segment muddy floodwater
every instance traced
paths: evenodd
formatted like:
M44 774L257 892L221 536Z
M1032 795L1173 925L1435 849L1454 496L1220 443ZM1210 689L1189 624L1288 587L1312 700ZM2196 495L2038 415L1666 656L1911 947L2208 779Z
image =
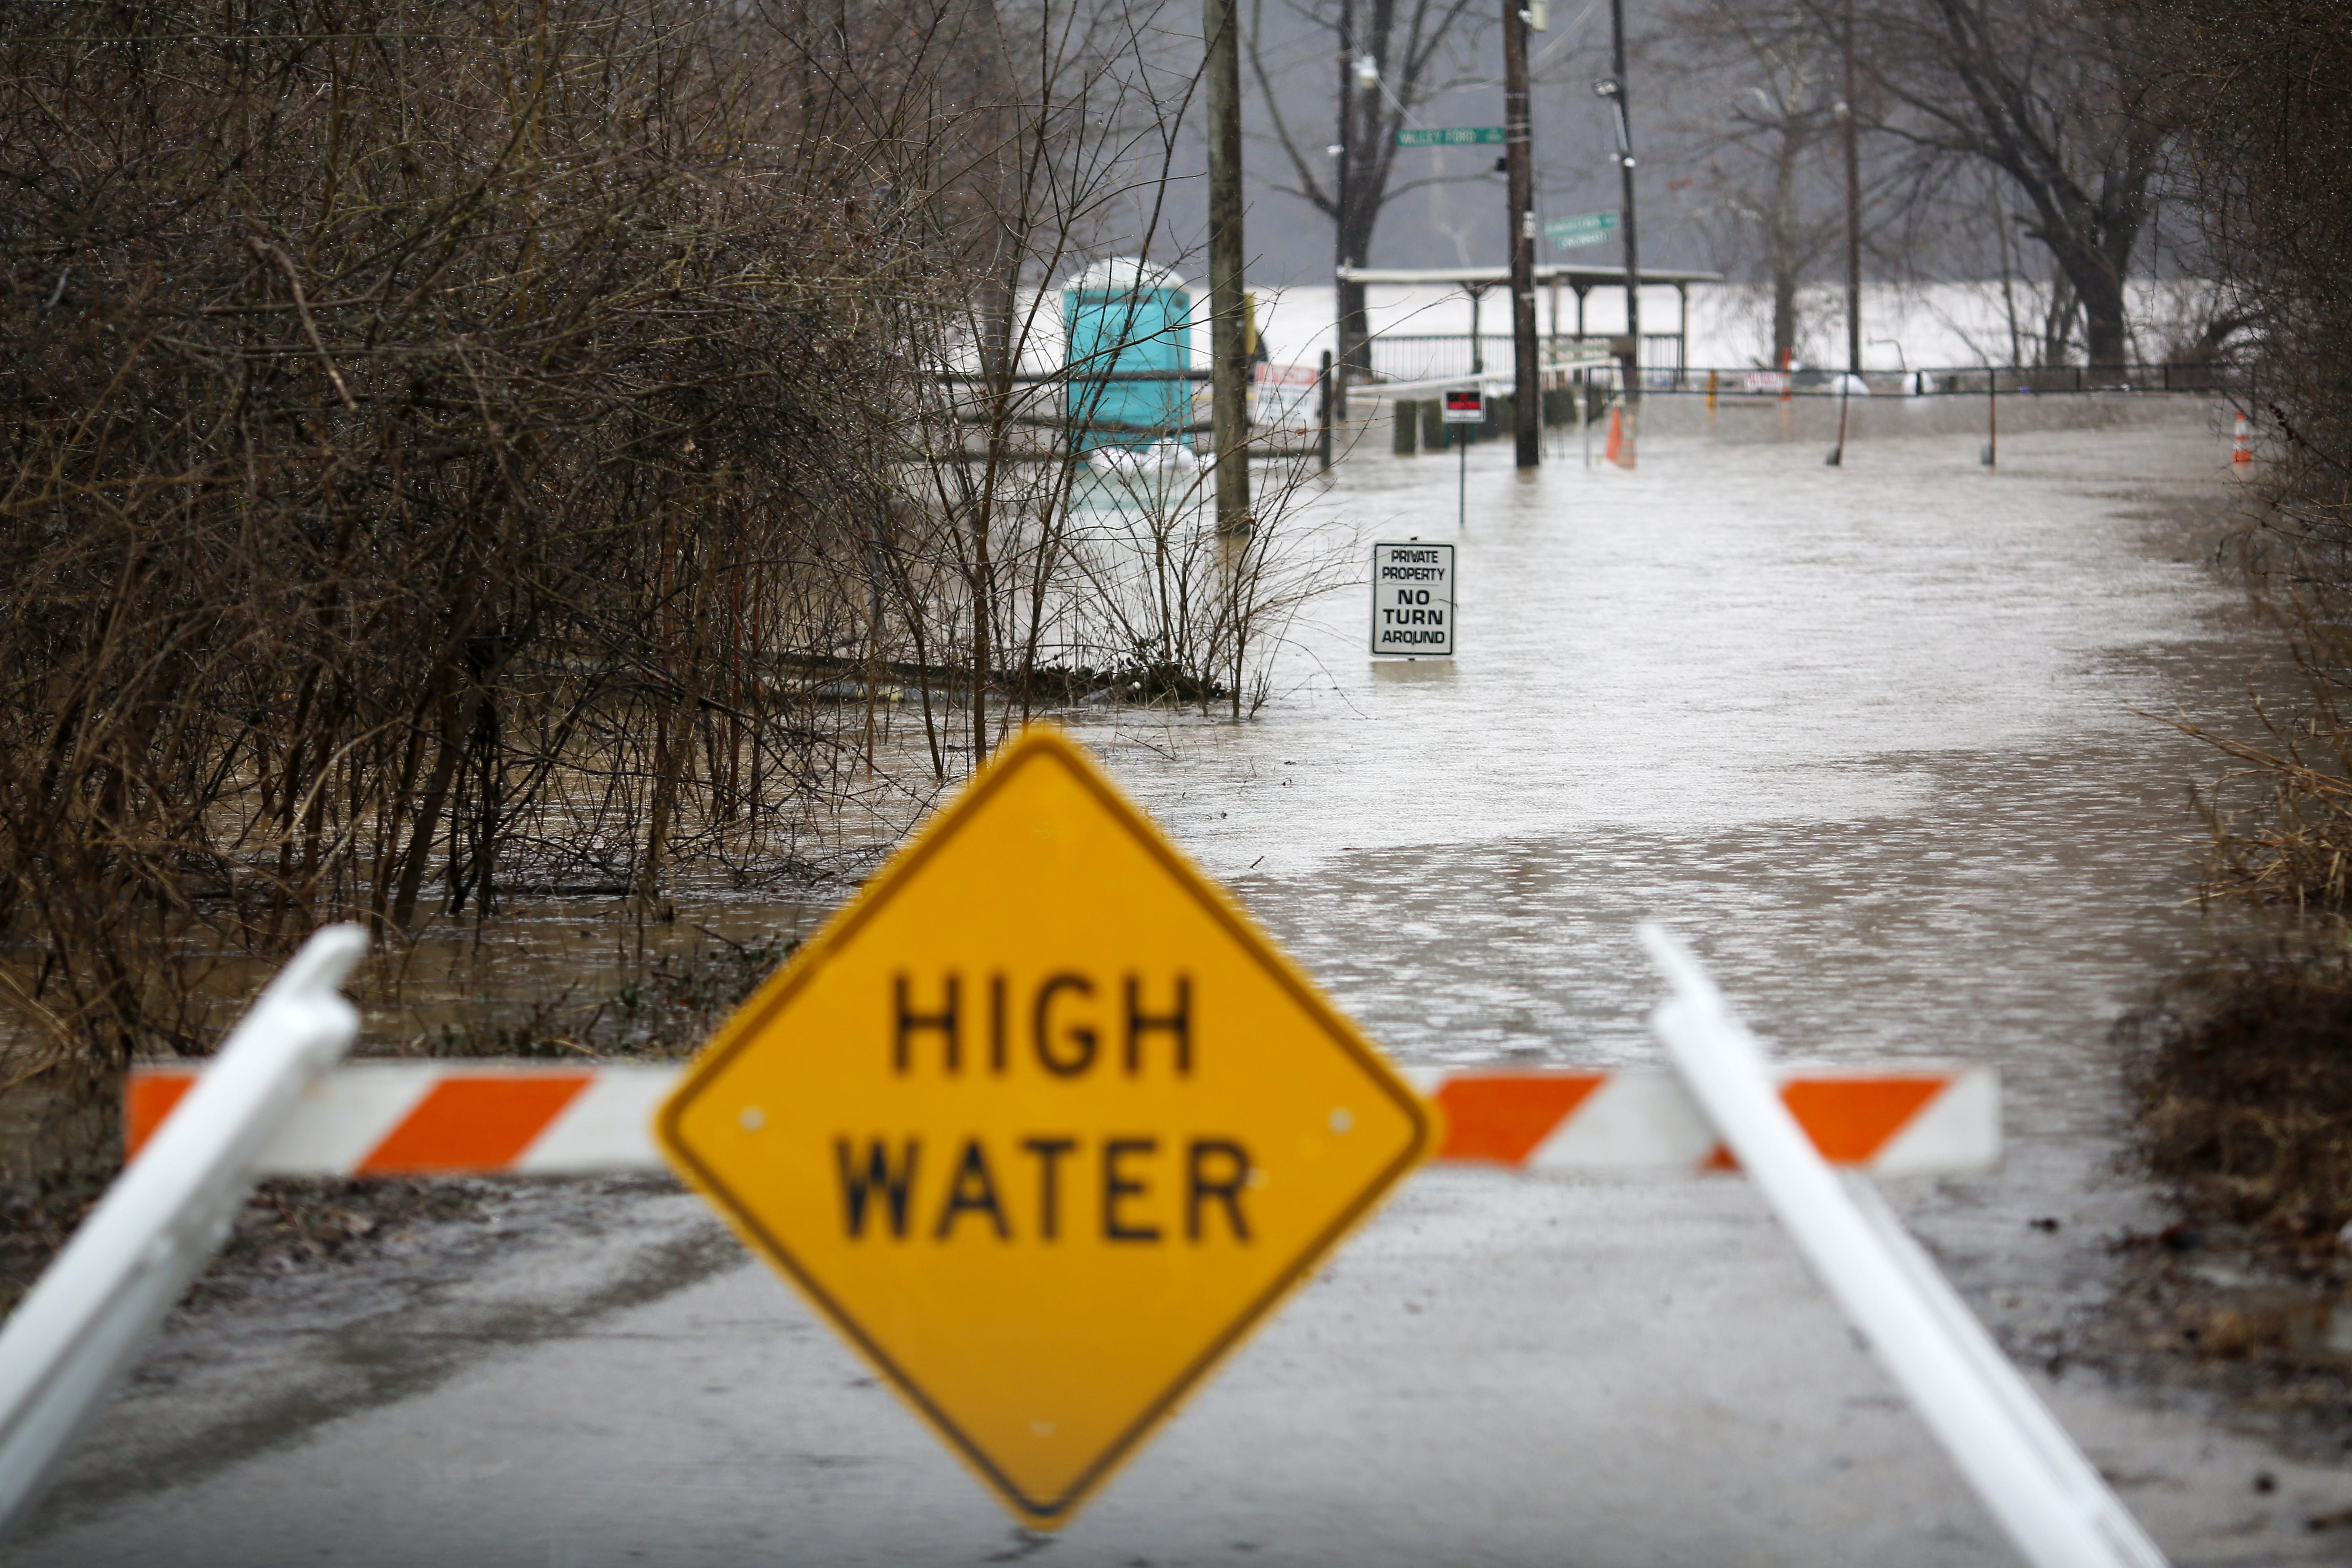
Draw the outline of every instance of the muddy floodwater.
M1258 718L1224 725L1144 710L1073 721L1121 779L1374 1036L1408 1064L1654 1062L1642 1017L1661 992L1630 931L1645 915L1670 921L1778 1053L1837 1062L1954 1058L1998 1064L2006 1089L2009 1159L1993 1177L1896 1184L1889 1194L2176 1562L2332 1561L2342 1542L2307 1524L2352 1504L2352 1473L2277 1453L2218 1414L2112 1384L2076 1353L2114 1277L2114 1239L2165 1217L2124 1162L2126 1104L2110 1026L2200 944L2187 790L2218 762L2152 716L2180 710L2242 728L2268 643L2213 555L2232 491L2213 409L2193 402L2078 399L2006 410L1998 471L1978 465L1980 408L1877 399L1863 413L1843 469L1822 464L1827 407L1725 410L1710 427L1695 399L1654 407L1636 472L1583 466L1570 439L1531 478L1496 444L1470 454L1462 525L1452 456L1349 458L1313 507L1355 537L1457 545L1458 657L1375 663L1363 571L1301 614ZM1421 1175L1064 1534L1024 1537L791 1295L658 1182L498 1198L512 1241L454 1263L430 1256L182 1321L78 1457L18 1563L1434 1563L2000 1564L2009 1550L1736 1177L1651 1184L1542 1182L1451 1170Z

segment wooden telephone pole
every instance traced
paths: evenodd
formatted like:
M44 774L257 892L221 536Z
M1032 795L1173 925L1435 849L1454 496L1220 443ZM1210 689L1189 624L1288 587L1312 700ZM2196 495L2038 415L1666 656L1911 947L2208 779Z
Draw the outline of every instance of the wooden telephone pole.
M1505 74L1506 158L1509 207L1510 282L1515 356L1514 417L1517 468L1528 470L1540 465L1540 381L1533 274L1536 224L1532 187L1533 179L1526 16L1521 0L1503 0L1503 49Z
M1253 527L1248 465L1246 401L1251 368L1244 328L1243 162L1237 0L1204 0L1209 171L1208 210L1212 325L1211 342L1212 420L1217 531L1223 535L1247 534Z

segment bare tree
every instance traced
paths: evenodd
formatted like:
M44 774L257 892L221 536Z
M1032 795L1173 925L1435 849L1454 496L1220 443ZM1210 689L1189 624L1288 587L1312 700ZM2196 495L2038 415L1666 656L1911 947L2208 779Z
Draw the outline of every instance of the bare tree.
M697 875L747 885L805 875L804 849L854 811L899 826L985 748L1002 715L1117 688L1137 699L1228 699L1257 679L1279 579L1280 486L1260 510L1259 566L1194 547L1192 512L1172 509L1156 601L1128 595L1133 560L1076 555L1106 505L1076 438L1090 416L1067 381L1020 379L1060 357L1051 285L1085 247L1162 201L1198 47L1133 0L924 0L877 13L783 1L595 0L526 14L480 0L200 0L130 9L99 0L0 0L0 160L13 182L0 236L0 1079L97 1105L132 1051L206 1048L219 965L280 952L321 921L357 917L396 942L527 896L607 897L642 921L664 921ZM1162 648L1182 679L1145 684Z
M1420 106L1454 83L1439 72L1465 18L1484 19L1469 0L1288 0L1293 18L1329 39L1338 71L1336 152L1327 161L1294 125L1268 64L1262 0L1253 0L1245 42L1253 72L1292 178L1276 188L1306 200L1335 222L1335 263L1340 267L1366 266L1379 218L1388 201L1442 177L1394 183L1397 132L1412 123ZM1370 370L1363 345L1369 334L1364 285L1342 281L1339 286L1337 363L1345 371Z
M2147 24L2139 10L2098 0L1882 0L1864 14L1864 58L1874 91L1885 103L1877 129L1927 153L1988 163L2004 174L2024 208L2016 217L2022 233L2046 247L2063 288L2054 291L2044 339L2063 337L2068 312L2079 308L2088 359L2095 365L2119 364L2128 354L2124 286L2151 214L2150 196L2171 132L2162 103L2144 68Z
M1713 215L1728 224L1718 243L1734 249L1751 235L1759 245L1771 294L1770 365L1787 364L1800 336L1798 297L1802 279L1842 234L1842 217L1821 152L1836 129L1837 58L1835 43L1803 0L1688 0L1666 14L1666 47L1650 50L1654 56L1671 54L1673 68L1699 75L1708 86L1704 112L1684 123Z

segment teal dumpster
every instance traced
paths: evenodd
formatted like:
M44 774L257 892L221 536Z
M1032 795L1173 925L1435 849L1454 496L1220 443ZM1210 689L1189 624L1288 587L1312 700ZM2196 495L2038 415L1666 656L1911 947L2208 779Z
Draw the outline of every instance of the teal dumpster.
M1181 374L1157 380L1118 380L1109 377L1139 372L1181 373L1190 370L1191 297L1181 277L1131 257L1098 259L1069 281L1064 289L1067 416L1074 421L1117 423L1143 428L1129 431L1076 433L1075 449L1083 453L1104 446L1139 449L1163 438L1177 437L1192 423L1192 385Z

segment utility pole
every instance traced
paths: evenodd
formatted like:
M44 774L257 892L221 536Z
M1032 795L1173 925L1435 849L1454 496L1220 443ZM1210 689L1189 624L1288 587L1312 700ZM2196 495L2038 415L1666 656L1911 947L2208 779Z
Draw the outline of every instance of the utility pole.
M1212 326L1211 373L1217 531L1223 535L1246 535L1252 529L1245 402L1250 368L1244 325L1241 102L1237 0L1204 0L1209 181L1208 204Z
M1519 0L1503 0L1503 47L1505 86L1506 157L1509 208L1510 283L1515 355L1514 414L1517 468L1536 468L1540 463L1540 388L1533 273L1535 223L1526 14Z
M1353 0L1342 0L1340 37L1338 141L1334 145L1336 166L1334 197L1335 217L1335 309L1336 378L1331 383L1331 416L1343 423L1348 419L1348 371L1352 362L1352 347L1349 339L1350 317L1348 285L1337 277L1337 268L1348 267L1353 148L1353 87L1356 69L1353 37Z
M1848 402L1855 380L1862 371L1862 329L1860 314L1860 217L1857 118L1854 108L1855 87L1854 9L1853 0L1845 0L1843 21L1842 97L1833 107L1841 125L1846 188L1846 321L1849 350L1847 377L1841 384L1838 439L1828 458L1831 466L1841 466L1847 436Z
M1862 351L1860 239L1860 205L1856 99L1855 17L1853 0L1846 0L1843 22L1843 99L1836 108L1842 125L1846 189L1846 285L1850 374L1859 375L1862 370Z
M1628 69L1622 0L1611 0L1613 76L1596 85L1596 90L1612 102L1615 113L1618 155L1622 175L1621 224L1624 265L1627 324L1627 350L1621 357L1625 372L1626 418L1623 448L1629 460L1634 452L1641 389L1638 365L1641 344L1640 303L1640 275L1635 203L1635 158L1631 132L1626 80Z

